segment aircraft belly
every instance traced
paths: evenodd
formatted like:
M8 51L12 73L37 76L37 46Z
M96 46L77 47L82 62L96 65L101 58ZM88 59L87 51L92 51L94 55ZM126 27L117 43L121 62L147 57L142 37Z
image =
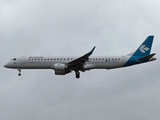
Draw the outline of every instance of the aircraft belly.
M108 63L107 63L104 65L99 67L102 67L106 69L111 69L118 68L123 66L123 64L118 62L117 63L115 62L110 63L112 62Z
M42 63L38 62L40 63L34 62L29 62L31 63L22 64L20 68L25 69L50 69L52 65L49 63Z
M96 63L97 62L90 64L86 64L84 67L85 70L94 69L110 69L122 67L124 64L121 62L107 62L101 63L103 62L98 62Z

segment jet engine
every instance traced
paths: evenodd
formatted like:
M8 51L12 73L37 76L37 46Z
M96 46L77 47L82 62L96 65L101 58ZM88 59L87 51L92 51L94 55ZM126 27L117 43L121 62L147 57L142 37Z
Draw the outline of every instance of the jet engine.
M66 74L66 70L67 66L64 64L60 63L56 63L56 65L55 63L53 67L55 71L56 76L57 75L65 75Z

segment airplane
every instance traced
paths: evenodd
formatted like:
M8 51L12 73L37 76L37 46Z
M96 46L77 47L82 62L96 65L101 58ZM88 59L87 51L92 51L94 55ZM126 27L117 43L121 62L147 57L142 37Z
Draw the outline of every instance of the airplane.
M21 69L51 69L55 71L55 75L65 75L72 72L73 71L75 71L75 76L77 79L80 78L80 71L83 72L93 69L113 69L117 68L126 67L134 65L148 62L156 60L155 56L154 58L153 56L157 53L154 53L150 54L151 48L154 37L152 34L150 37L149 35L146 39L139 47L135 52L124 56L104 56L90 57L92 54L95 48L95 47L89 52L84 55L80 57L52 57L34 56L30 56L28 57L24 56L16 58L11 59L8 63L3 66L6 68L17 69L19 72L19 74L17 75L21 76Z

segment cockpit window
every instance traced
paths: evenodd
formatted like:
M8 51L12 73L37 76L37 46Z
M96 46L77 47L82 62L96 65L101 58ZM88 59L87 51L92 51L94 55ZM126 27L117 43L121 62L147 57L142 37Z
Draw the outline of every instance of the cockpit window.
M15 62L16 58L14 58L10 60L14 60Z

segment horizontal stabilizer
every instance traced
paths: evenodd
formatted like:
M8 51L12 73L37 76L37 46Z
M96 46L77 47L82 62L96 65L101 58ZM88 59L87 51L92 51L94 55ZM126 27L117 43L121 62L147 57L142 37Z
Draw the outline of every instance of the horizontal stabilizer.
M149 60L157 53L152 53L154 54L151 54L142 58L138 59L144 61Z

